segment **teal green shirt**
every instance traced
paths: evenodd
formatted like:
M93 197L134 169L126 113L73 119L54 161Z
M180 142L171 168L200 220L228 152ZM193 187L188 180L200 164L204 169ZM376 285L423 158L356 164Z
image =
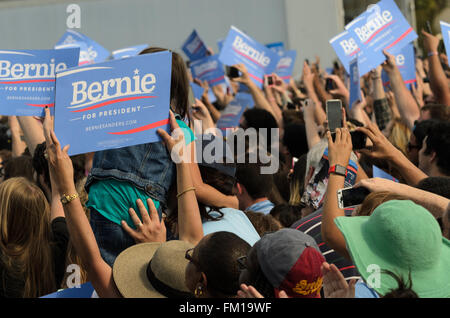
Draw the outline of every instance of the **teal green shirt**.
M136 228L129 214L129 208L133 208L140 219L143 221L136 203L136 199L141 199L148 212L149 208L147 203L147 199L150 198L145 191L135 187L132 183L125 181L121 181L110 178L112 179L99 180L93 183L89 190L89 198L87 204L86 204L88 208L93 208L110 221L120 225L123 219L130 227L134 229ZM190 128L182 121L177 119L177 122L182 129L185 137L186 145L190 144L195 138L194 134ZM152 199L156 209L158 209L160 205L159 201Z

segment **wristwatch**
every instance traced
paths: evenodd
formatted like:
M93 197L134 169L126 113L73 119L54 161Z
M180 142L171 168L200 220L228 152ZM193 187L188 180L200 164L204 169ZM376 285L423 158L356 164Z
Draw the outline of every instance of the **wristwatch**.
M62 204L66 204L70 202L79 197L77 193L74 193L76 194L68 195L63 194L61 198L61 200Z
M337 164L330 167L328 173L330 174L332 173L346 177L347 173L347 168L341 165Z

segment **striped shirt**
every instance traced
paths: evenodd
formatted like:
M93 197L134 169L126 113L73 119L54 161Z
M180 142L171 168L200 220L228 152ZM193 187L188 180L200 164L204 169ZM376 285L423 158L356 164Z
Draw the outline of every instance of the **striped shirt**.
M359 279L360 276L356 268L353 263L342 256L329 247L323 240L321 235L322 213L322 208L313 213L305 217L294 223L291 227L301 231L306 234L312 236L315 240L322 253L325 258L327 263L333 264L340 270L347 281L351 279ZM345 208L345 216L351 216L352 212L354 208Z

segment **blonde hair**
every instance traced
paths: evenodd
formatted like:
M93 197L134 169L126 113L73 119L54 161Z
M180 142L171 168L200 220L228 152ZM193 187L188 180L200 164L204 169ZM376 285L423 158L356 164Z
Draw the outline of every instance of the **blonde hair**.
M37 297L56 291L55 274L53 263L54 259L51 248L50 207L43 192L37 185L22 177L15 177L7 180L0 184L0 258L1 264L0 268L3 272L2 276L10 278L14 281L23 281L23 290L13 290L18 284L7 284L7 280L0 281L0 289L18 297Z
M410 139L411 131L401 120L402 119L395 118L389 135L388 140L405 155L407 154L407 146Z

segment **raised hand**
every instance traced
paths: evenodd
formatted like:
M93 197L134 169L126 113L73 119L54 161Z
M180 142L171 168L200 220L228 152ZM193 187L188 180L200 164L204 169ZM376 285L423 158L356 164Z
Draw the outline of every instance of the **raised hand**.
M122 221L121 224L124 230L138 243L162 242L166 242L166 229L164 219L160 220L156 209L152 199L148 198L147 201L150 210L149 214L140 198L136 202L142 219L142 223L133 208L129 208L129 213L132 220L136 227L136 230L132 229L125 221Z
M352 279L348 284L345 278L339 270L334 264L329 265L326 261L321 265L321 269L323 276L323 289L325 298L355 298L355 288L356 280Z

